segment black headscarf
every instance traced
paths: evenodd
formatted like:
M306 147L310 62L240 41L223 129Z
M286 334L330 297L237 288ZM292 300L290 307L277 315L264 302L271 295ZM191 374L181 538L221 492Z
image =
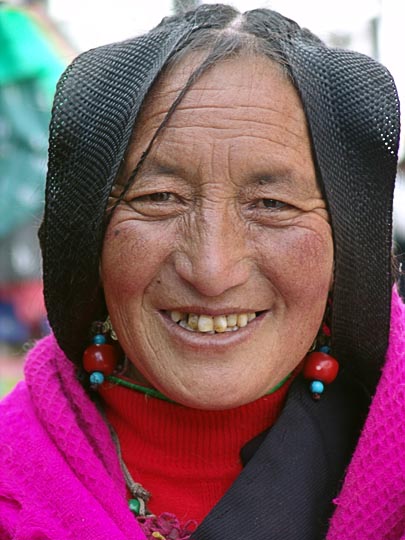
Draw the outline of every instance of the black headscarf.
M378 379L388 340L392 280L391 267L392 204L399 135L399 103L394 83L386 68L370 58L354 52L327 47L309 32L277 13L269 10L256 10L246 13L242 25L258 37L272 42L298 90L306 115L312 141L315 164L331 217L335 251L335 271L333 297L332 352L372 391ZM78 57L66 71L58 84L50 130L49 164L46 193L46 207L40 237L43 253L44 290L50 324L61 347L72 361L80 364L92 321L105 315L99 279L99 262L105 226L104 218L109 193L123 159L139 110L153 82L171 57L186 46L201 29L223 29L234 19L237 12L233 8L219 5L205 5L180 16L164 19L160 25L144 36L94 49Z

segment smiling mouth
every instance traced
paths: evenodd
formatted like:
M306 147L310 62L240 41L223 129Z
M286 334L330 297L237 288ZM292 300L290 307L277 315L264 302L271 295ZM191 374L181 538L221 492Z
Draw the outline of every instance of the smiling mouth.
M193 332L212 334L237 331L245 327L257 317L262 312L250 312L234 314L213 316L203 314L199 315L194 313L185 313L178 311L167 311L166 313L171 319L174 322L186 330Z

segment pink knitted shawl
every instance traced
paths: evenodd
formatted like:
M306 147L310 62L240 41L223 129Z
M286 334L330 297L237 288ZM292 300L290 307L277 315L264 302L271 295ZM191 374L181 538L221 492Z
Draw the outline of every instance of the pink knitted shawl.
M76 380L73 367L60 350L52 336L40 341L29 355L26 366L26 382L20 383L14 392L0 404L0 540L7 540L96 540L145 540L144 535L127 507L125 486L111 437L96 407ZM394 293L390 342L385 368L366 423L348 471L327 538L331 540L405 540L405 309Z
M0 540L29 540L145 540L144 536L128 508L126 500L126 488L109 431L95 406L76 379L73 364L68 361L57 345L54 337L50 336L39 342L29 355L26 365L26 383L20 383L16 389L0 406Z
M343 487L339 496L335 501L337 507L332 519L327 540L405 540L405 308L394 290L392 305L390 341L383 373L375 395L361 436L346 475Z

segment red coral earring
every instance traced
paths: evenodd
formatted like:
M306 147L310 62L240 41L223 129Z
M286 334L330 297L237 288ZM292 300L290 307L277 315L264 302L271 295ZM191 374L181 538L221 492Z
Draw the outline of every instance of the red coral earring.
M329 354L329 346L323 346L319 351L315 351L310 353L306 356L303 371L304 378L311 381L310 388L311 393L314 400L319 400L325 388L325 384L330 384L336 379L339 369L339 363L334 357Z
M112 374L118 365L118 353L116 349L113 345L107 343L107 339L103 332L103 323L98 322L93 325L95 333L92 339L92 344L83 352L83 367L86 372L89 373L89 380L91 387L96 388L101 384L102 384L107 376Z
M337 377L339 370L339 363L334 357L330 355L330 348L331 334L330 327L332 303L332 297L329 295L323 321L312 350L307 355L304 362L303 373L304 378L310 381L310 390L314 400L319 400L325 389L325 385L333 382Z

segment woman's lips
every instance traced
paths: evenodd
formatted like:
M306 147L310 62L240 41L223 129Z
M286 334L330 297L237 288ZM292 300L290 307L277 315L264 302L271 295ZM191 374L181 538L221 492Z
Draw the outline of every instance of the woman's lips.
M196 314L186 311L176 312L182 314L182 318L176 322L172 318L172 314L174 310L159 311L163 323L171 337L179 344L197 350L214 350L218 352L229 347L243 342L251 338L256 330L260 327L265 318L270 312L270 310L255 312L251 311L237 314L237 322L240 315L241 326L234 325L224 331L206 330L195 330L188 326L189 317ZM206 324L205 318L210 317L214 325L214 319L220 317L226 317L236 314L222 315L209 315L205 313L197 315L202 321L202 325ZM204 328L210 328L210 322L208 322L208 326L204 326ZM231 324L234 320L231 316L230 320ZM201 324L199 320L197 324Z

